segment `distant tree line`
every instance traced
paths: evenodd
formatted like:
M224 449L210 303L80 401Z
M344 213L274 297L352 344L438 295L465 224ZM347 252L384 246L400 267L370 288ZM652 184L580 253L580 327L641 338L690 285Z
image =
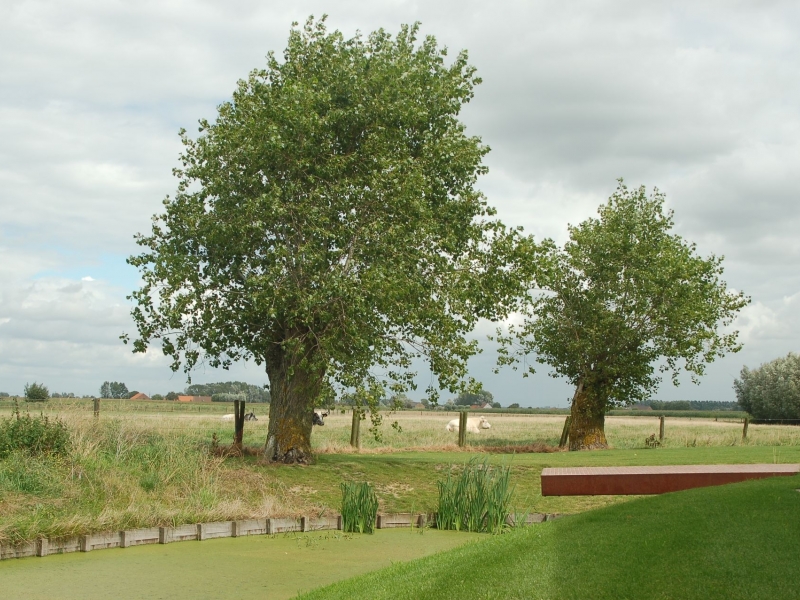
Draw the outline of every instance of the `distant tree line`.
M669 401L651 400L644 403L645 405L650 406L653 410L666 411L664 410L675 411L687 411L691 410L702 411L735 411L740 410L740 406L738 402L687 400Z
M259 386L237 381L231 381L229 382L222 382L202 384L192 384L185 389L186 395L199 396L211 396L213 401L224 402L228 402L239 399L243 399L248 402L265 403L269 403L271 399L269 390L264 386Z

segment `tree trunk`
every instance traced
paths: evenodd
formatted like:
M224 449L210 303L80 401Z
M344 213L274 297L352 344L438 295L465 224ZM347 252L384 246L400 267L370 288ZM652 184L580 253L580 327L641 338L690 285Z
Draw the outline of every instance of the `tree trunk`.
M608 447L604 431L604 422L605 408L604 403L591 394L591 388L587 389L583 381L579 381L572 401L571 414L571 420L569 432L569 450L604 449Z
M270 382L271 399L267 440L265 444L265 455L269 461L291 464L309 464L312 459L310 438L312 429L314 403L320 392L324 375L324 369L314 369L307 365L314 363L308 351L304 357L290 354L275 344L275 349L267 359L267 372Z

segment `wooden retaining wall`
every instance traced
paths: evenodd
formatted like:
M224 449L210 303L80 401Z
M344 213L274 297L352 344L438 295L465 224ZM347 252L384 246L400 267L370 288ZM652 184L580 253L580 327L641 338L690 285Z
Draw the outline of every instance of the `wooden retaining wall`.
M44 538L14 546L0 544L0 560L77 552L85 552L114 548L125 548L148 544L162 544L251 535L273 535L295 532L305 532L342 529L342 515L317 517L279 518L243 520L181 525L176 527L157 527L91 534L67 538L50 539ZM403 527L435 525L435 513L428 514L396 513L377 515L376 528L381 529ZM509 516L506 523L513 527L523 516L527 524L538 523L559 518L558 514L529 513Z

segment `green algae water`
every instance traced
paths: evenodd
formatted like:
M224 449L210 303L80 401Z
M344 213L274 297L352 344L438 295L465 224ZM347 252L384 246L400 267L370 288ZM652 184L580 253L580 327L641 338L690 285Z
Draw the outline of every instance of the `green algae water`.
M240 537L144 546L0 561L0 598L35 600L79 599L83 600L128 599L221 599L225 598L271 600L290 598L302 592L387 566L453 548L487 536L447 531L408 529L378 530L372 535L345 534L335 531Z

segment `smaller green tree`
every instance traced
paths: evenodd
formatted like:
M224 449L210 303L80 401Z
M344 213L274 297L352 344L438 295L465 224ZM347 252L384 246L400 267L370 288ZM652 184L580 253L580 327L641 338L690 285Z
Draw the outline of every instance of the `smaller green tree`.
M734 388L739 405L756 419L800 419L800 356L791 352L785 357L781 357L752 370L745 366L742 370L739 379L734 380Z
M30 402L42 402L48 400L50 396L49 390L45 385L36 382L24 385L24 392L26 400Z
M170 391L167 395L166 393L165 399L169 401L176 401L178 398L178 394L173 391Z
M502 344L499 363L514 364L531 353L553 369L553 377L565 377L574 387L568 445L573 450L607 447L603 417L611 407L645 401L662 381L659 373L671 372L675 386L682 371L688 372L695 383L704 372L706 363L740 349L736 331L723 332L750 300L740 292L729 290L722 279L722 257L699 257L694 246L672 232L673 214L663 210L665 196L656 190L649 197L644 186L630 190L621 181L607 203L598 209L599 216L569 227L569 240L562 249L547 239L530 258L540 269L537 281L540 289L532 291L522 327L511 327L509 336L498 335Z

